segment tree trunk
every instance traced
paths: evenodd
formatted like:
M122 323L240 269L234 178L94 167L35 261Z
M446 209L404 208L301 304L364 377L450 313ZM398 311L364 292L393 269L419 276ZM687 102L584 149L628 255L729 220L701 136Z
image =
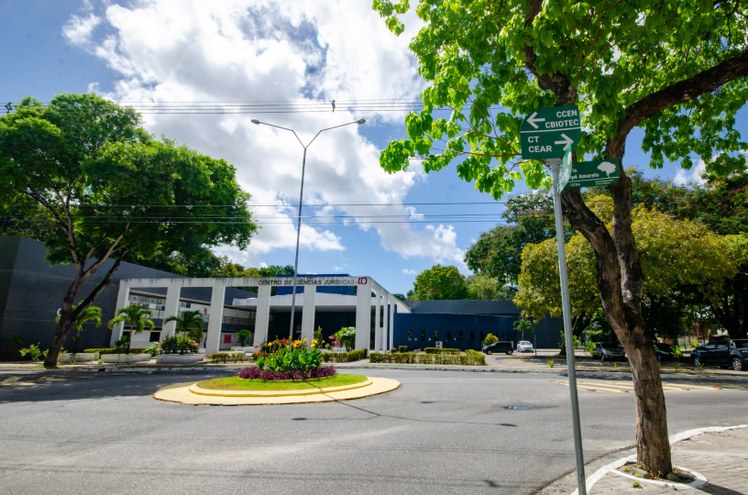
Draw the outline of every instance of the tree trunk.
M613 188L614 210L612 233L608 230L603 222L586 206L578 189L564 191L562 197L564 213L574 228L581 232L591 244L597 258L597 282L606 316L627 353L631 367L635 399L637 442L637 460L650 472L661 476L670 473L672 469L668 432L665 400L654 347L654 335L646 328L642 312L643 274L631 227L631 182L623 173L621 178Z

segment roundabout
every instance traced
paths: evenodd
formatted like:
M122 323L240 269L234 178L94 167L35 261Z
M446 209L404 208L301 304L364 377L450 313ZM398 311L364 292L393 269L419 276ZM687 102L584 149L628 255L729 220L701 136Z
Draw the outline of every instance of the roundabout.
M337 387L299 389L293 390L217 390L200 387L198 382L191 382L171 385L161 388L152 395L155 399L169 402L173 402L190 405L223 405L228 406L251 405L271 405L325 402L357 399L387 392L397 389L400 385L399 381L391 379L375 377L367 377L366 381Z

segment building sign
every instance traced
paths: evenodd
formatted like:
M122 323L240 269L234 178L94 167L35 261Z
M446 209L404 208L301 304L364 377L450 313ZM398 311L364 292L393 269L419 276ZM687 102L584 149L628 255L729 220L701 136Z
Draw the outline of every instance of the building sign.
M337 276L329 277L299 276L296 280L296 286L347 286L366 285L368 282L368 277L357 277L345 276L335 277ZM268 286L275 287L288 286L290 287L294 285L293 277L276 277L274 278L258 278L257 286Z

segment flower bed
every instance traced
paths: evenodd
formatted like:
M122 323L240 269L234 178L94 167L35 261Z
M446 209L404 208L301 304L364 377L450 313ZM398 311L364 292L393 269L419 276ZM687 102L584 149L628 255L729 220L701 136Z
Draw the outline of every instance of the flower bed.
M323 344L318 339L313 339L310 346L306 346L306 340L296 340L291 342L285 339L280 339L262 345L259 352L255 356L256 367L250 367L242 369L239 374L240 378L250 379L273 380L291 380L298 381L313 378L321 378L334 375L337 371L332 367L321 367L322 359L321 348Z

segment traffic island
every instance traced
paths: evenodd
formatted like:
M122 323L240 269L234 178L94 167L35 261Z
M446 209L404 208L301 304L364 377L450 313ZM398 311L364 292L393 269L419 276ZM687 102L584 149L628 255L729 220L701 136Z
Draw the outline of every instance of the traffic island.
M228 406L249 405L272 405L326 402L357 399L391 391L396 389L400 386L400 382L391 379L375 377L368 377L365 381L349 385L336 387L289 390L217 390L200 387L198 382L181 383L164 387L155 392L153 396L156 400L192 405L224 405Z

